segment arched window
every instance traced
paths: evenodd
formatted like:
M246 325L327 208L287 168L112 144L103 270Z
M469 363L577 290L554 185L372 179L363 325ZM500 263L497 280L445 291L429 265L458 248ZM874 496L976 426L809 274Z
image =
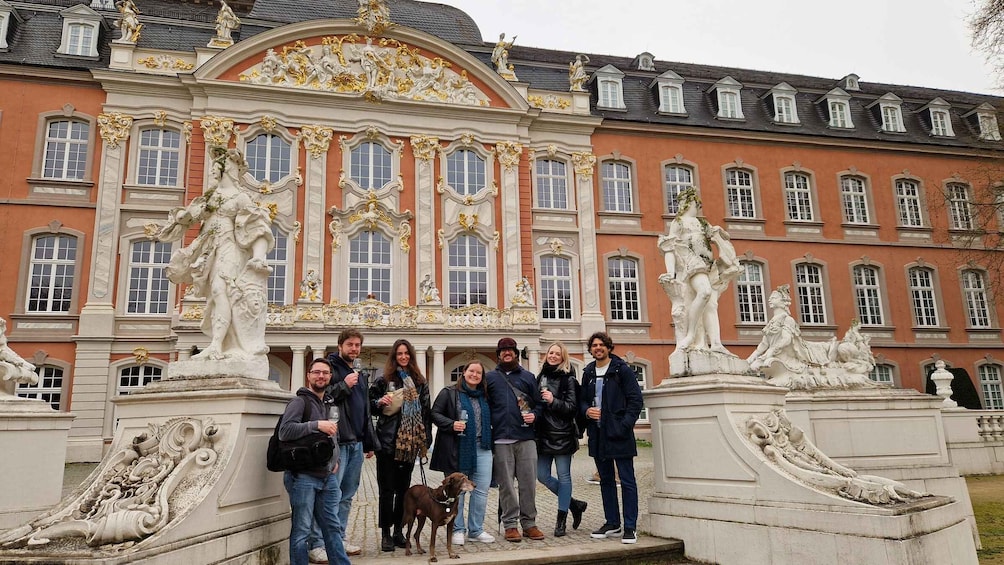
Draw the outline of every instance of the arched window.
M145 240L132 243L129 258L129 281L127 305L127 314L167 314L170 284L166 274L166 268L171 258L171 244L166 242L156 242Z
M967 270L962 272L962 280L968 323L970 328L987 328L991 327L990 309L987 294L987 286L985 274L981 271L975 270Z
M447 182L459 195L476 195L486 187L486 162L482 157L473 151L464 149L460 149L450 154L447 158Z
M118 395L126 395L139 390L151 382L160 380L162 376L162 369L158 366L148 364L144 365L134 365L123 367L119 373L119 381L117 391Z
M921 210L920 191L918 183L915 181L907 179L898 179L895 184L899 226L904 227L923 227L923 218Z
M90 124L78 120L60 119L49 121L47 125L43 167L43 177L48 179L69 180L81 180L85 178L90 130Z
M173 130L154 128L148 128L140 131L139 137L138 156L137 184L156 186L179 186L179 178L181 147L181 136L179 132Z
M882 300L879 270L875 267L864 265L858 265L853 268L853 282L858 319L861 324L867 326L883 325L884 321L882 307Z
M746 170L734 168L726 170L726 195L728 216L735 218L756 218L756 213L753 174Z
M868 376L872 380L879 383L889 384L893 384L893 380L894 370L893 366L886 364L876 364Z
M739 315L739 322L744 323L766 323L765 306L765 283L763 267L760 263L744 260L741 264L743 268L737 280L736 286L738 298L737 304Z
M267 264L273 269L268 278L267 297L269 304L287 305L287 297L289 262L289 253L290 239L286 233L273 223L271 230L276 244L266 257Z
M631 166L627 162L608 161L601 164L601 179L604 210L610 212L633 212L633 204Z
M938 310L935 294L934 274L931 269L916 267L908 270L908 278L914 322L918 326L939 326Z
M565 162L547 159L538 159L536 163L537 204L538 208L568 210L567 180Z
M679 195L683 190L693 187L693 171L688 167L677 165L667 165L664 169L665 197L667 214L672 215L677 215L679 208Z
M949 183L947 188L949 197L950 215L950 226L952 229L965 230L970 230L974 228L973 217L973 213L970 195L970 189L969 185L962 183Z
M827 324L823 273L820 266L812 264L799 264L796 268L796 285L799 313L802 324Z
M845 222L852 224L868 224L870 218L866 188L866 183L863 178L854 176L844 176L840 178L841 196Z
M449 244L449 267L448 271L449 285L449 304L453 309L477 304L486 305L488 301L488 277L487 246L476 237L471 235L461 235Z
M610 304L610 316L612 320L625 321L640 321L640 281L638 261L627 257L614 257L607 260L607 275Z
M391 303L391 240L379 231L362 231L350 240L349 275L349 303L355 303L367 299L369 295L382 302Z
M362 189L379 189L391 181L392 169L392 155L382 144L373 142L364 142L351 151L351 177Z
M572 282L571 261L566 258L554 256L541 256L540 294L542 318L546 320L572 320Z
M19 397L47 401L54 410L61 410L61 402L64 374L63 369L55 366L43 365L37 368L39 379L35 385L17 384L16 394Z
M257 136L247 144L246 157L249 172L257 181L273 183L290 174L291 168L291 145L279 136L272 134L262 134Z
M984 408L990 410L1000 410L1004 409L1004 397L1002 397L1001 368L999 365L991 364L985 364L978 367L981 389L983 394L984 404Z
M75 283L75 271L77 256L77 237L66 235L47 234L35 237L32 241L30 268L31 275L25 310L29 312L38 312L53 313L70 311L72 296Z
M794 221L813 221L813 216L812 196L809 176L802 173L792 172L787 172L784 176L786 206L788 219Z

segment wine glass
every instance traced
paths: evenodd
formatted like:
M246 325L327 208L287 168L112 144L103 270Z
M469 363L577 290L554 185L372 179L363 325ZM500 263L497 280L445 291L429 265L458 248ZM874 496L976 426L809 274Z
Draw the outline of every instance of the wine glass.
M390 393L394 392L397 388L395 383L392 381L388 381L387 384L387 392Z
M466 424L469 417L468 413L465 409L461 409L459 413L459 420L465 424L465 428L466 430ZM465 436L465 430L457 433L460 436Z
M521 415L524 415L530 413L530 411L529 406L524 403L520 405L520 411ZM521 427L529 427L529 424L524 420Z
M336 424L338 423L340 415L337 405L331 405L328 409L329 415L328 420Z

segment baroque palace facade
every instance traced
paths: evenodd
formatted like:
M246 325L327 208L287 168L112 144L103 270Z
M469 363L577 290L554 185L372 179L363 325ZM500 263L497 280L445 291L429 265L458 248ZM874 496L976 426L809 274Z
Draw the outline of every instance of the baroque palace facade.
M828 79L662 61L645 52L633 58L570 53L484 41L476 23L456 8L414 1L255 0L226 5L162 0L0 1L0 229L0 306L11 347L40 368L41 382L18 390L74 413L68 459L97 460L116 426L113 399L166 374L167 363L205 346L201 301L165 279L171 244L150 240L151 226L205 190L210 174L209 145L235 146L248 160L242 187L274 214L267 338L272 379L293 390L302 384L305 360L333 349L340 329L357 326L365 333L364 361L379 369L394 339L408 338L437 389L455 380L459 366L475 355L492 367L496 341L505 334L517 339L533 371L551 340L567 342L579 368L588 360L584 341L594 330L608 331L645 388L660 384L674 344L669 301L657 279L666 270L656 240L674 218L678 191L696 186L709 222L726 227L745 267L744 276L722 296L719 307L725 344L741 357L750 354L769 315L765 299L776 285L791 284L794 315L808 339L826 340L858 320L876 355L875 379L922 390L935 354L971 374L985 406L1000 409L1004 346L988 264L966 258L961 239L975 228L1004 230L1001 218L984 219L973 205L1004 151L997 123L1002 100L993 96L864 82L854 75Z

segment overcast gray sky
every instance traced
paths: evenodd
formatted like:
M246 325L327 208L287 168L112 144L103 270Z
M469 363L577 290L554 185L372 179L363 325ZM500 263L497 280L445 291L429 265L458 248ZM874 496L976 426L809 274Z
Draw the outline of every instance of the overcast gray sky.
M972 0L841 0L834 2L809 0L437 0L460 8L473 17L486 40L496 39L501 32L518 36L518 45L632 57L646 50L659 60L676 61L792 73L838 79L853 72L863 81L940 88L1002 95L982 55L972 50L964 18L974 10Z

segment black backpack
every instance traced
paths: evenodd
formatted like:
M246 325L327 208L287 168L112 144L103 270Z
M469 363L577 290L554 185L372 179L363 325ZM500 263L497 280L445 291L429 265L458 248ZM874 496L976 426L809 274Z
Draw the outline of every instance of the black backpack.
M296 472L323 467L327 465L334 453L333 446L329 436L321 432L314 432L296 440L288 441L279 440L278 434L282 419L281 414L272 435L269 440L266 456L266 463L268 470L274 472L291 471ZM301 421L306 421L308 407L305 402Z

